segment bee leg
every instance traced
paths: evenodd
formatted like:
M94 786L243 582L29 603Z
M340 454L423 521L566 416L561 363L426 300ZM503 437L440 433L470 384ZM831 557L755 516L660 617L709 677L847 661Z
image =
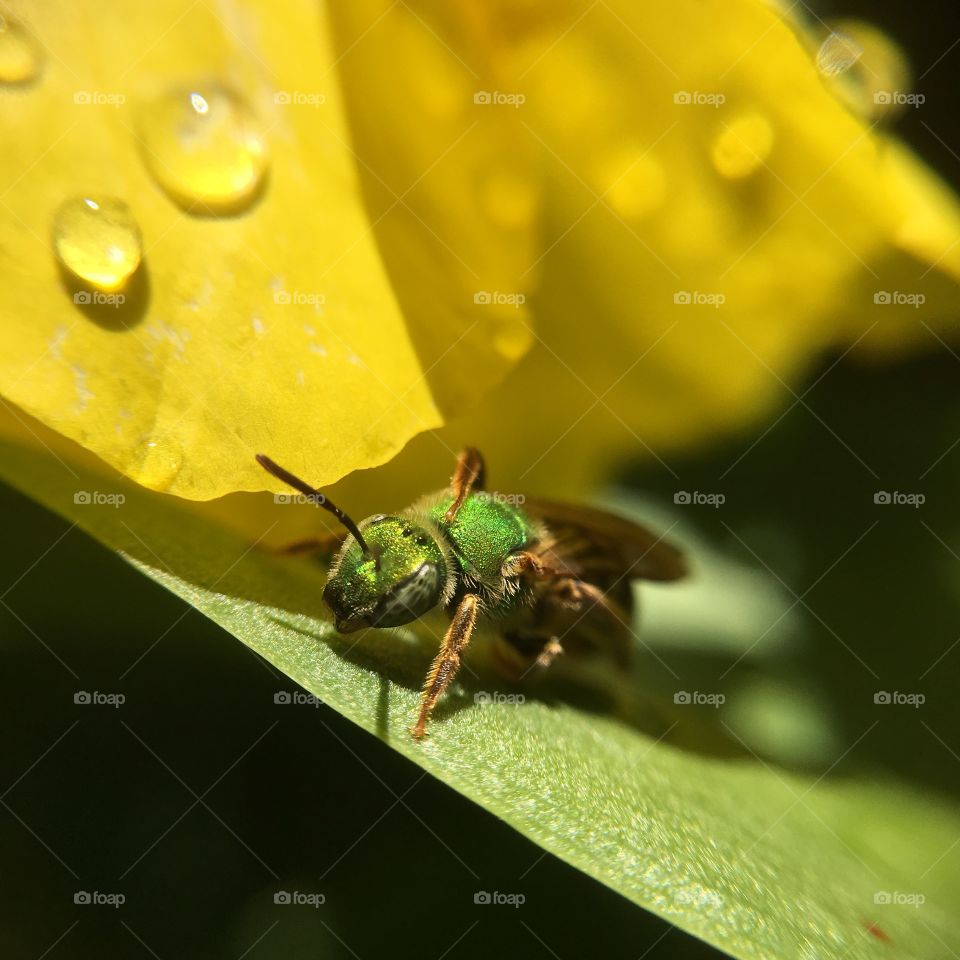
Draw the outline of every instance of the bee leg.
M467 593L459 602L440 649L431 666L424 683L420 713L417 722L412 731L414 737L420 740L425 734L426 722L435 705L459 669L461 653L471 638L476 623L478 612L478 595Z
M584 609L589 605L597 607L620 625L630 628L630 617L620 606L603 591L595 585L587 582L571 578L561 584L563 591L562 601L578 611Z
M457 513L469 494L474 490L483 490L485 485L485 466L483 456L476 448L467 447L460 453L451 482L451 487L455 499L446 513L445 518L448 523L452 523Z
M553 636L548 639L535 662L535 666L541 669L545 669L560 655L565 652L560 642L560 638Z
M501 576L508 578L513 578L525 575L529 575L536 579L565 578L572 578L569 571L558 570L544 564L536 554L530 551L519 551L508 555L501 567Z
M557 657L565 652L558 635L521 635L507 633L496 637L492 646L493 662L499 673L508 681L514 684L522 682L534 670L542 670L550 666Z

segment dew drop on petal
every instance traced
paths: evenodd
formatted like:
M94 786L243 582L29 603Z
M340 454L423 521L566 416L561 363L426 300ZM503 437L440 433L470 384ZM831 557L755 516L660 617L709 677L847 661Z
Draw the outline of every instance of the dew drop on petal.
M842 33L862 51L853 66L832 78L831 87L837 96L858 115L869 120L890 118L908 106L916 105L923 100L912 94L911 71L907 57L897 43L885 32L865 21L848 19L836 21L831 27L834 33Z
M772 149L775 137L770 121L762 114L753 113L743 115L722 126L711 145L710 154L714 168L724 177L731 179L742 179L751 175L765 163Z
M182 451L175 443L159 439L149 439L142 444L143 459L139 469L133 477L137 482L152 489L162 491L168 490L179 473L182 465Z
M126 203L115 197L74 196L63 203L54 215L53 232L54 249L59 260L75 277L103 291L114 291L122 287L139 266L142 255L142 241L138 224Z
M818 50L816 58L817 69L825 76L833 77L847 71L859 60L863 53L863 49L857 40L846 32L832 31L823 41Z
M522 357L528 349L532 341L531 331L523 323L514 321L502 324L494 333L493 341L495 349L504 357L511 361L515 361Z
M0 14L0 84L23 84L34 80L40 72L43 62L41 50L34 38L15 20Z
M252 111L241 97L224 86L208 82L192 88L181 87L171 90L147 104L140 115L139 130L143 157L153 177L174 201L194 212L237 212L247 207L257 195L267 170L268 154L263 131Z
M607 157L599 165L596 176L597 188L605 203L617 214L627 220L641 220L659 208L665 196L665 178L660 163L644 149L637 147L618 150Z

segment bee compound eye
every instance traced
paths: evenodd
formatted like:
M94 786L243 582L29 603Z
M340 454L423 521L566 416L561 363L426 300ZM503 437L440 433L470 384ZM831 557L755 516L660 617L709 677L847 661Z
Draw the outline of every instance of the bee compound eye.
M423 563L413 573L396 583L380 599L372 615L372 623L377 626L397 626L412 622L438 603L440 591L440 575L435 565L431 563Z

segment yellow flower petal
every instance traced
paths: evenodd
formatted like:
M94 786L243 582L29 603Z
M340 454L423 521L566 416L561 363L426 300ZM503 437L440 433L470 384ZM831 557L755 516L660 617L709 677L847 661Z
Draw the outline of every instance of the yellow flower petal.
M482 283L471 276L467 293L428 285L417 244L433 229L453 248L461 243L440 219L464 223L466 205L450 199L438 219L424 218L419 240L406 241L408 277L388 277L359 187L336 65L321 7L307 0L276 6L263 0L208 5L168 0L135 5L108 0L93 7L68 3L23 3L9 14L42 57L34 77L20 68L18 85L1 88L3 216L0 220L0 393L144 485L198 500L237 490L283 489L257 466L252 455L261 450L320 485L391 458L414 434L442 423L441 409L474 396L506 370L519 351L495 349L494 316L472 302ZM463 341L485 343L451 392L435 379L425 342L451 343L450 314L481 322ZM411 288L421 299L412 330L404 314ZM116 227L128 210L130 230Z

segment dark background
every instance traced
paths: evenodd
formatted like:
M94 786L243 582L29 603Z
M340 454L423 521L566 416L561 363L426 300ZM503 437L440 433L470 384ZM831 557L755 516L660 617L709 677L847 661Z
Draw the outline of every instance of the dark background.
M276 705L273 694L294 686L236 640L56 517L7 489L0 497L7 549L0 553L0 632L4 657L0 685L0 841L4 896L0 901L0 951L13 958L118 956L171 958L372 957L390 951L422 957L701 957L716 953L548 855L324 706ZM922 714L892 713L844 759L841 770L888 771L951 797L960 793L960 744L955 687L960 635L960 539L954 499L959 488L960 358L932 340L930 352L889 366L864 366L848 357L828 372L800 407L795 407L724 483L729 499L722 515L698 514L703 532L732 557L758 563L725 528L764 530L759 557L798 595L876 519L868 549L852 552L841 577L825 578L806 598L818 616L804 616L802 641L767 665L773 676L807 678L821 690L845 744L872 722L870 691L879 687L835 637L842 636L880 677L879 688L922 691L928 699ZM899 131L944 178L960 187L956 79L960 56L960 17L952 4L861 3L819 4L820 15L864 16L897 38L911 57L926 104L900 120ZM671 458L687 489L716 489L717 478L757 437L747 433L685 462ZM625 473L624 483L669 502L677 482L656 469L637 467ZM924 492L925 507L877 514L870 495L875 488ZM522 909L474 907L474 890L524 891ZM122 708L75 706L76 690L123 691ZM324 906L275 906L276 890L325 893ZM123 907L73 905L76 891L124 894ZM880 484L818 420L820 416L883 479ZM164 638L132 665L167 624Z

